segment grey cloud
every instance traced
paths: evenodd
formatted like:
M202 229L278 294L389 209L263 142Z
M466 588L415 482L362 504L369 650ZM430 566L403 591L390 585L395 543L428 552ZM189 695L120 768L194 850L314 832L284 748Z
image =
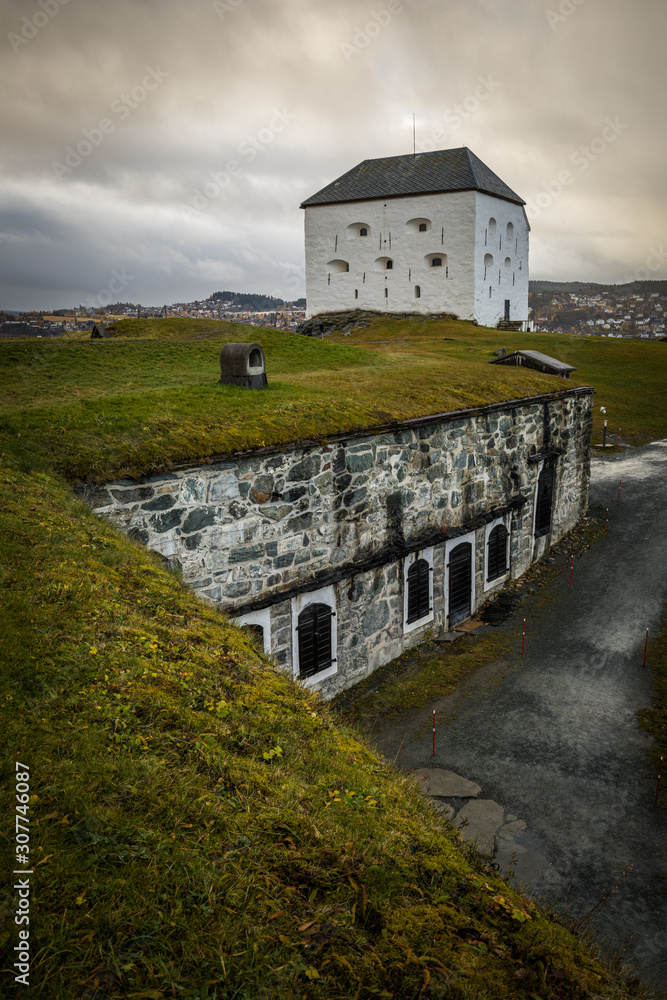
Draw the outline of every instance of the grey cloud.
M69 0L15 52L9 39L40 7L25 0L8 0L0 12L3 87L0 210L1 307L64 305L104 287L113 268L126 263L135 270L127 297L147 303L200 297L223 284L293 295L303 292L302 200L363 158L410 151L412 110L417 112L418 140L425 143L439 128L437 147L468 145L530 203L566 169L573 173L573 182L533 222L532 274L536 277L617 280L643 263L652 244L663 239L667 217L664 192L665 74L662 52L667 16L663 0L584 0L553 27L546 13L560 10L563 1L406 0L387 18L388 1L246 0L217 6L207 0ZM618 117L629 127L582 171L571 157L598 137L607 118ZM106 118L114 126L78 165L57 178L52 167ZM235 160L242 168L197 212L182 212ZM146 67L168 75L137 101ZM276 109L295 117L268 139ZM475 106L476 87L491 75L497 85ZM254 140L260 147L251 159L248 148Z

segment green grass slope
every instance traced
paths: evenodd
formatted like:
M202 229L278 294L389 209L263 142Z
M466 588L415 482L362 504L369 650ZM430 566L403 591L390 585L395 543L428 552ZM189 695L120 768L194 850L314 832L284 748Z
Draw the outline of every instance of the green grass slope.
M283 332L234 324L170 319L119 322L112 340L39 341L19 340L3 343L3 363L0 373L0 431L15 456L34 456L68 476L101 481L165 469L178 463L203 461L217 454L317 438L409 418L564 389L563 380L524 370L481 365L478 360L390 355ZM264 391L219 384L219 352L222 344L251 337L265 349L269 386Z
M74 497L70 480L132 473L242 447L297 439L489 400L562 389L561 380L480 364L483 356L442 356L425 342L410 355L314 341L264 330L250 332L266 349L272 388L262 393L215 385L219 346L250 335L231 324L159 322L157 326L120 325L113 341L4 342L0 418L0 741L2 749L2 871L14 870L15 761L30 766L31 994L51 1000L323 998L621 998L644 995L555 920L549 919L473 855L409 780L371 752L354 728L338 724L325 703L275 669L223 615L199 602L154 556L102 521ZM16 897L6 877L0 889L0 995L13 995ZM463 323L444 335L469 334Z
M598 408L605 405L610 435L621 428L623 440L638 445L667 435L667 408L665 404L665 386L667 382L667 344L636 339L626 340L552 333L517 333L472 326L467 322L440 320L373 320L367 329L354 331L350 337L336 336L332 341L366 347L382 354L389 351L407 357L416 355L447 363L457 362L487 363L501 346L509 352L520 349L537 350L572 365L577 369L567 384L592 385L596 390L594 425L594 440L601 440L604 416ZM491 366L506 372L511 369L499 366Z
M352 730L334 724L326 704L271 667L219 614L198 602L154 557L95 517L58 478L5 465L0 474L2 598L0 605L1 656L2 815L12 817L15 760L30 766L32 995L57 1000L115 998L289 998L430 997L543 998L626 997L637 994L560 924L547 918L472 856L406 777L372 754ZM16 934L12 882L4 878L0 893L0 953L4 995L8 995ZM14 868L12 833L7 825L0 841L3 872Z

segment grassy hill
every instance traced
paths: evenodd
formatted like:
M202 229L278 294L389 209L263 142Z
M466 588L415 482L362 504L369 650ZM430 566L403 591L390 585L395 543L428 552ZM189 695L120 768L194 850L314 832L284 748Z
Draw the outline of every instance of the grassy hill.
M432 809L409 778L372 753L354 728L342 726L322 700L278 671L223 615L203 604L153 555L93 515L73 494L71 480L132 473L267 441L285 441L482 401L561 389L562 381L519 370L482 366L503 335L452 323L417 344L359 346L357 335L338 345L228 324L149 320L141 327L120 323L115 340L4 344L0 428L0 679L3 835L0 839L3 872L15 869L13 829L15 760L30 766L31 994L51 1000L322 998L624 998L646 994L602 961L589 946L502 881ZM272 389L263 393L215 385L218 347L249 334L266 348ZM6 877L0 889L1 995L12 995L16 898ZM404 336L397 327L364 330L369 339ZM656 424L641 425L637 403L637 432L648 435ZM655 375L645 360L647 393Z
M563 389L562 380L526 370L480 365L477 358L412 354L372 353L347 344L335 344L284 332L230 323L168 319L118 322L113 339L34 342L19 339L3 345L3 365L0 371L0 419L7 443L20 456L38 457L70 478L82 477L99 481L164 469L178 462L201 461L218 454L305 439L322 439L328 435L422 415ZM269 387L261 393L219 384L219 350L224 343L253 338L266 350ZM476 328L463 323L467 333Z

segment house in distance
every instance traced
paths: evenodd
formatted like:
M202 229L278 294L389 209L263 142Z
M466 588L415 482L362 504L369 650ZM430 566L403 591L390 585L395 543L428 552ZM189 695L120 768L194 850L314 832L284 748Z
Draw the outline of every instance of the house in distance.
M305 239L307 316L356 308L422 314L450 312L459 318L492 327L505 320L525 329L528 321L529 255L529 225L522 199L467 147L365 160L301 203L305 211Z

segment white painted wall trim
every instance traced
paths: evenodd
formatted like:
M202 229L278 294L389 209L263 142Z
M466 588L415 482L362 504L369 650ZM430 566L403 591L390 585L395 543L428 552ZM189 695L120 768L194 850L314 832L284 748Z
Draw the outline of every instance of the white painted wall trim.
M264 652L269 655L271 651L271 624L270 607L262 610L251 612L234 619L236 625L240 626L249 625L257 625L261 626L263 630L264 646Z
M291 599L292 625L292 653L293 677L308 687L313 687L338 672L337 653L337 615L332 617L331 644L332 666L329 668L307 678L299 679L299 658L298 633L297 628L299 615L311 604L324 604L329 606L333 612L337 611L335 587L331 585L315 591L299 594Z
M434 547L430 546L416 552L411 553L405 557L403 571L403 593L404 597L403 608L403 634L408 634L431 623L434 619L433 582L434 571L433 566ZM409 569L419 559L424 559L430 567L429 580L429 605L431 610L428 615L408 624L407 620L408 614L408 585L407 581Z
M511 571L511 523L512 517L511 512L487 524L485 529L484 548L484 592L488 591L500 586L504 586L510 577ZM504 525L507 531L506 548L506 573L490 581L488 579L488 543L490 535L494 528L499 525Z

